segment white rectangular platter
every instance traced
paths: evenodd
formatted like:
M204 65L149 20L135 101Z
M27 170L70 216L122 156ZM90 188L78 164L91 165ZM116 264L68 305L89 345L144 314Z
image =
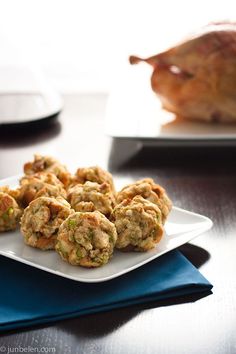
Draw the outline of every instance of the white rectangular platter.
M229 146L236 145L236 124L225 124L209 123L179 119L175 120L175 115L161 108L161 102L151 89L150 78L152 70L146 64L141 64L136 66L124 66L122 75L117 78L114 87L111 91L108 101L106 113L106 131L108 135L117 138L125 138L142 140L148 144L154 144L168 146L196 145L198 146L203 144L211 146L224 145Z

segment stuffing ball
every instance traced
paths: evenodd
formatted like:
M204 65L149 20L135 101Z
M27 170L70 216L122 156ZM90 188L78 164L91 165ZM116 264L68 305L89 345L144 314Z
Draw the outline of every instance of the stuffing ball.
M37 155L38 154L34 155L34 161L32 162L27 162L24 166L24 173L27 175L32 175L38 172L42 172L43 171L52 173L66 186L70 183L71 177L71 176L66 167L59 162L56 159L52 158L53 157Z
M18 201L20 192L19 193L19 188L13 189L12 189L7 185L3 185L5 186L0 186L0 192L6 193L7 194L14 198L17 202L19 205Z
M119 203L126 199L131 199L137 195L141 196L147 200L157 205L161 211L162 215L162 223L164 224L168 215L171 210L172 206L172 202L167 195L165 189L159 185L154 182L152 178L147 178L138 181L132 184L125 186L121 191L117 193L117 202Z
M63 259L73 265L79 265L85 267L98 267L107 263L112 256L114 247L117 237L115 226L102 214L98 211L92 212L77 212L68 217L62 224L60 228L55 249Z
M54 249L59 227L66 218L73 212L66 200L62 199L63 198L58 199L46 197L39 197L31 202L27 208L24 211L21 221L21 231L23 235L26 244L43 250Z
M123 251L147 251L155 247L162 237L163 233L162 217L161 212L158 206L140 196L136 196L132 199L126 199L116 206L112 214L117 232L118 236L116 244L116 248L117 248Z
M11 194L15 195L14 194L14 191L12 191L6 186L0 188L0 232L2 232L16 229L19 224L20 218L22 214L22 210L14 198Z
M19 202L22 207L27 207L31 201L37 198L42 196L51 197L55 197L55 198L59 197L66 198L67 194L62 183L53 173L40 172L33 175L25 176L20 180L19 196L18 197Z
M76 211L93 211L97 210L106 216L109 217L115 205L115 199L109 184L105 182L101 184L94 182L87 181L83 184L78 184L69 190L68 198L69 204L70 202L72 208Z
M105 182L109 184L111 187L111 189L115 196L115 189L112 175L108 172L97 166L94 166L92 167L81 168L77 169L74 181L74 183L84 184L87 181L95 182L99 184L101 184Z

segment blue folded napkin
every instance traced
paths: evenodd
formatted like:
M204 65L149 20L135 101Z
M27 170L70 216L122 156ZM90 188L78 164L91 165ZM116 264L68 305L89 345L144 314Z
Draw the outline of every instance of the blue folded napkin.
M0 279L1 283L0 300L0 331L13 329L65 319L132 305L170 298L175 298L181 295L210 291L212 286L200 273L179 251L175 250L133 271L115 279L106 282L91 284L78 282L60 277L0 256Z

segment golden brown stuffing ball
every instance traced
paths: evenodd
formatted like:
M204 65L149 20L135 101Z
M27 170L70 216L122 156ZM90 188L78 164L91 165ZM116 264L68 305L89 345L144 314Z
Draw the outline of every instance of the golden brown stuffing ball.
M68 200L72 208L76 211L93 211L97 210L106 216L109 217L115 205L115 199L109 184L105 182L101 184L94 182L87 181L83 184L78 184L73 187L69 190L68 196Z
M109 184L111 187L111 189L115 196L115 189L112 175L107 171L97 166L91 166L93 167L78 168L74 179L74 184L79 183L79 184L83 184L87 181L94 182L101 184L105 182Z
M0 232L2 232L16 229L19 224L20 218L22 214L22 210L19 206L16 201L11 195L12 193L14 196L14 191L12 191L6 186L0 188Z
M0 186L0 192L6 193L7 194L14 198L17 202L18 204L19 194L20 193L18 188L14 189L12 189L7 185L3 185L5 186Z
M119 203L126 199L132 199L134 196L139 195L153 203L158 206L162 213L162 220L163 224L164 224L169 213L172 207L172 203L167 194L164 188L157 184L150 178L146 178L125 186L121 191L117 193L117 202Z
M54 249L57 236L59 228L63 221L73 212L66 200L62 199L63 198L58 199L46 197L39 197L31 202L27 208L24 211L21 221L21 231L23 235L25 243L29 245L43 250Z
M158 206L140 196L136 196L132 199L126 199L116 206L112 214L117 232L118 236L116 244L116 248L125 251L147 251L155 247L162 237L163 233L162 217L161 212Z
M54 174L45 172L40 172L33 175L24 176L20 181L21 187L20 185L18 198L20 205L24 208L28 206L31 201L39 197L44 196L49 197L53 197L57 198L58 197L66 198L67 194L62 183Z
M43 171L52 173L66 186L70 183L71 177L71 176L66 167L59 162L55 159L51 157L47 156L43 156L36 154L34 156L34 161L25 163L24 168L24 173L27 175L32 175L38 172L42 172Z
M77 212L68 217L63 223L60 228L55 249L63 259L73 265L79 265L85 267L98 267L108 262L112 255L117 236L116 230L114 224L109 221L105 216L98 211L92 212Z

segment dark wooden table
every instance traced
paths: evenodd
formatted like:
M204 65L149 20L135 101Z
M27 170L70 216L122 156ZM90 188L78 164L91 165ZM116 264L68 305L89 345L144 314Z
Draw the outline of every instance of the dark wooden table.
M236 149L231 147L213 148L144 148L137 150L127 141L112 140L104 135L104 116L107 97L103 95L76 95L65 97L65 108L58 121L54 121L44 126L32 127L10 131L1 130L0 147L0 179L20 173L24 162L32 159L32 155L36 152L55 156L68 165L73 172L78 166L97 164L105 168L109 167L118 185L130 179L136 179L148 176L152 177L166 188L175 205L193 211L206 215L212 219L214 223L212 230L200 236L191 243L181 247L181 251L214 285L213 294L198 299L193 296L183 297L169 301L141 305L60 322L54 324L14 331L1 335L0 346L12 348L55 348L55 353L108 353L138 353L221 354L236 353L236 177Z

